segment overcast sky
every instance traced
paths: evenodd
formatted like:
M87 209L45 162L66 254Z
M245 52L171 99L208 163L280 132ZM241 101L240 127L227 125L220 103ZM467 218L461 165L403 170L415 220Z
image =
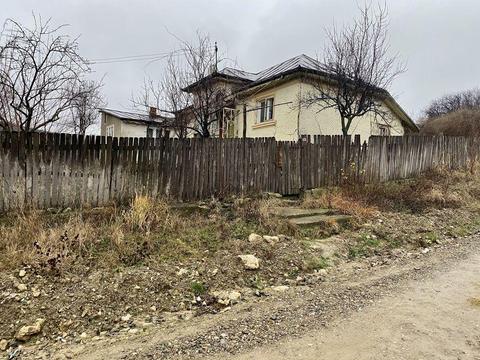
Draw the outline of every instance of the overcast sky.
M0 21L11 18L30 25L32 21L32 11L46 18L51 17L55 24L69 24L68 33L79 36L81 54L90 59L99 59L168 52L176 48L176 41L169 32L187 40L194 38L197 29L210 34L213 39L219 42L221 52L233 59L245 70L256 72L301 53L320 58L325 42L324 29L335 23L340 24L347 22L358 13L357 0L118 0L0 0ZM480 0L386 0L391 18L390 34L392 47L407 64L407 71L395 82L390 90L397 100L414 119L419 117L423 108L434 98L449 92L478 87L480 82L480 48L477 43L480 32ZM164 62L129 61L94 65L94 77L104 77L104 91L110 108L130 109L131 94L140 88L145 76L159 78Z

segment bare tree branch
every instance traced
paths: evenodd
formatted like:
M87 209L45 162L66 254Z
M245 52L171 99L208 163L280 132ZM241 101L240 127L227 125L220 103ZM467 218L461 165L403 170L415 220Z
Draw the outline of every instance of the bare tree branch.
M424 110L425 116L429 119L435 118L444 115L457 111L461 109L480 109L480 89L473 89L469 90L463 91L457 93L451 94L446 95L432 101L430 105Z
M78 98L82 95L81 86L83 76L90 71L87 61L78 54L78 44L77 39L72 39L68 36L60 34L64 26L52 27L50 20L45 21L34 15L34 24L32 28L28 28L13 20L9 19L5 22L0 38L0 128L25 132L39 131L59 122L64 115L73 109Z
M101 93L102 82L98 82L90 80L83 80L78 87L73 89L74 93L73 95L75 99L70 110L70 115L63 123L67 130L74 132L74 133L84 135L89 127L97 123L99 115L99 108L104 107L106 104L105 100Z
M389 120L389 113L382 105L382 100L388 95L386 91L397 76L404 71L404 66L398 63L398 55L390 55L388 40L388 14L385 6L374 9L367 4L361 11L361 16L350 25L339 30L335 26L327 32L329 44L325 50L323 61L317 70L327 75L311 80L314 90L304 95L300 100L301 105L308 107L315 105L321 111L328 109L335 109L340 115L342 133L347 136L354 119L370 113L385 120Z
M228 87L224 86L214 78L217 71L217 63L223 59L217 59L214 45L209 36L197 32L197 38L193 44L174 36L180 43L180 49L171 53L168 59L163 78L157 83L147 79L140 94L133 98L133 103L138 106L154 106L175 116L175 120L168 125L178 133L185 137L187 130L201 137L210 137L212 133L212 127L217 124L221 112L232 90Z

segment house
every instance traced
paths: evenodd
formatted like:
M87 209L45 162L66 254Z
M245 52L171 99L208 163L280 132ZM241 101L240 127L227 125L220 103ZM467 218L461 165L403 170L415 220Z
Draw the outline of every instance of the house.
M157 109L151 106L149 113L136 113L103 108L99 110L101 114L101 136L124 137L151 137L155 138L164 137L176 137L175 131L169 125L173 118L162 115L159 115Z
M278 140L289 141L296 141L307 135L342 135L340 115L333 109L319 111L319 107L314 105L310 107L300 106L298 101L302 95L315 90L311 80L325 78L329 75L321 71L318 61L306 55L302 54L257 73L253 73L231 68L220 70L209 75L209 81L217 81L220 86L229 88L231 95L219 119L217 129L213 132L219 137L242 137L244 132L243 125L246 117L245 137L274 137ZM382 90L381 105L388 114L388 121L370 114L355 119L350 128L351 135L360 134L362 141L373 135L402 135L409 132L418 132L418 128L408 115L388 92ZM193 84L185 91L194 91L199 84Z

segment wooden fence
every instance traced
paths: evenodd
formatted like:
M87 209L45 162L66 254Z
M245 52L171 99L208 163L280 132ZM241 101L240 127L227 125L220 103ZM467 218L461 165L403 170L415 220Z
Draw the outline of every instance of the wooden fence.
M21 207L47 208L58 207L100 206L112 201L125 202L137 194L170 197L183 200L194 200L214 196L221 197L233 194L245 194L263 192L275 192L283 194L299 194L302 190L329 185L338 185L348 177L350 181L376 182L415 176L437 165L453 168L465 167L477 157L479 146L473 138L412 136L398 137L371 137L368 142L361 144L359 137L316 136L297 142L278 142L270 138L248 139L185 139L108 138L97 136L80 136L68 134L27 134L2 132L0 138L0 211Z

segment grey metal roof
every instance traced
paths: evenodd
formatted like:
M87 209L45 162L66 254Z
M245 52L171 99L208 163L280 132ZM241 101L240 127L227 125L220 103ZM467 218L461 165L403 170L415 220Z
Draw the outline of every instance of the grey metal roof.
M270 67L257 73L252 73L237 69L227 67L219 71L219 73L244 79L255 83L267 80L268 79L273 78L287 72L297 69L303 69L321 71L322 69L321 63L314 59L304 54L301 54L276 65Z
M131 121L144 122L161 122L172 118L163 115L159 115L159 116L155 118L151 118L148 113L137 113L117 110L104 108L100 108L99 111L113 116L123 120Z
M263 81L280 75L286 72L296 69L303 69L321 71L321 63L314 59L304 54L301 54L264 70L257 74L255 82Z
M218 72L225 75L239 78L247 80L253 81L257 78L257 74L256 74L238 69L227 67L225 68L218 71Z

